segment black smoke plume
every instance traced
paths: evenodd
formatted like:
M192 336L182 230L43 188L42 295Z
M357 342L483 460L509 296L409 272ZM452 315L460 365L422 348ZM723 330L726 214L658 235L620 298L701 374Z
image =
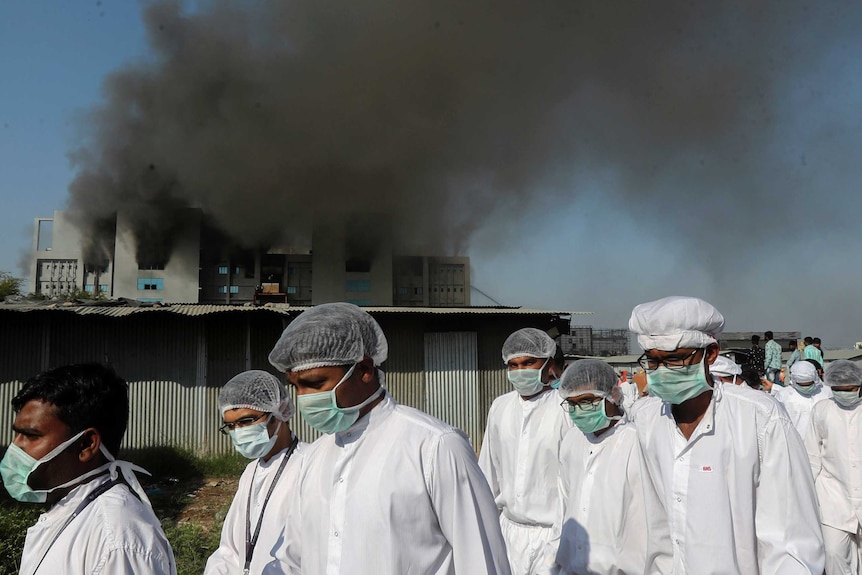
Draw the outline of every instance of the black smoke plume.
M139 244L156 246L157 255L169 252L176 211L197 206L225 234L247 247L268 245L311 219L318 229L390 225L396 251L452 253L462 251L479 225L501 227L548 198L566 200L578 194L567 174L583 170L613 171L625 199L671 211L689 206L700 190L676 184L679 173L721 189L729 167L745 177L761 142L749 134L770 132L774 91L785 59L815 58L818 48L796 33L818 23L799 2L625 2L474 0L369 1L301 0L280 2L208 2L193 11L173 0L148 4L143 11L151 53L111 74L104 83L105 101L90 114L84 143L73 155L78 173L70 188L70 209L93 238L100 237L119 209L132 216ZM751 187L726 191L746 198L752 211L770 201L757 190L763 173L742 178ZM679 223L680 230L702 237L700 222Z

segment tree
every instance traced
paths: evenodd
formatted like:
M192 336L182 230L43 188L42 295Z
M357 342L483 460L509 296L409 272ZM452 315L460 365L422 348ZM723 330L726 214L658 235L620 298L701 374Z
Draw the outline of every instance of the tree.
M20 295L23 282L22 279L13 277L9 272L0 271L0 301L4 300L9 296Z

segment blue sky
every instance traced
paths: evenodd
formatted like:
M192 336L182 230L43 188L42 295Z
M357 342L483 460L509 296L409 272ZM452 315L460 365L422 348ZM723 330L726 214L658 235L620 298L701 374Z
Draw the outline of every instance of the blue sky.
M551 171L529 181L529 193L497 202L491 195L481 223L469 244L474 284L503 304L548 309L594 311L584 322L600 327L624 327L633 305L668 295L696 295L714 303L726 316L728 331L798 330L823 337L825 347L847 347L861 340L858 287L862 276L862 233L858 228L862 205L862 42L858 34L862 11L850 3L826 2L810 6L784 26L768 25L772 36L763 51L769 90L756 105L746 104L714 137L693 138L661 155L645 148L662 137L649 134L654 130L685 131L686 115L673 127L665 115L660 127L633 116L630 123L643 122L640 134L612 133L604 147L586 151L576 163L557 158ZM106 76L127 63L151 57L139 4L132 2L7 1L0 3L0 220L0 269L20 273L18 263L30 245L33 219L65 207L74 173L66 154L80 145L88 123L87 112L104 100L102 88ZM572 124L575 130L595 131L577 147L602 136L601 120L620 117L620 108L598 109L612 91L597 99L578 94L596 107L596 126L589 126L589 115ZM616 138L628 151L610 159L606 153ZM758 24L745 21L738 34L758 35ZM659 167L645 171L630 168L641 161ZM601 76L604 91L613 88L615 79ZM739 98L761 97L742 86ZM696 51L680 51L679 58L698 57ZM729 65L746 57L742 48ZM554 137L565 145L565 134ZM475 303L490 303L477 295Z

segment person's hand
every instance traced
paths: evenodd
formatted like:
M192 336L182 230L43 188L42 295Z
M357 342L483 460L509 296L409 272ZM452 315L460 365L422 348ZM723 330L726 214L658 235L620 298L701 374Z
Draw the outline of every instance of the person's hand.
M773 382L772 382L766 378L762 377L761 377L760 381L761 381L761 389L767 392L771 392L773 386Z

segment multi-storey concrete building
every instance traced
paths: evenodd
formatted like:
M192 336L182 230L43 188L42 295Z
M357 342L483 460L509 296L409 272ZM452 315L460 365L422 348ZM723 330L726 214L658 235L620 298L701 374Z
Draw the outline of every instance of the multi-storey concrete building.
M354 251L345 236L328 230L312 233L310 246L273 247L267 250L247 249L236 246L203 224L200 211L188 209L183 224L175 232L169 257L140 262L130 219L122 212L117 217L113 253L106 265L88 266L83 258L81 234L62 211L56 211L53 218L37 218L35 225L30 291L48 296L84 291L112 298L125 298L148 302L193 303L259 303L270 302L310 305L334 301L347 301L366 306L435 307L470 306L470 279L469 258L401 255L389 241L377 241L373 250Z

